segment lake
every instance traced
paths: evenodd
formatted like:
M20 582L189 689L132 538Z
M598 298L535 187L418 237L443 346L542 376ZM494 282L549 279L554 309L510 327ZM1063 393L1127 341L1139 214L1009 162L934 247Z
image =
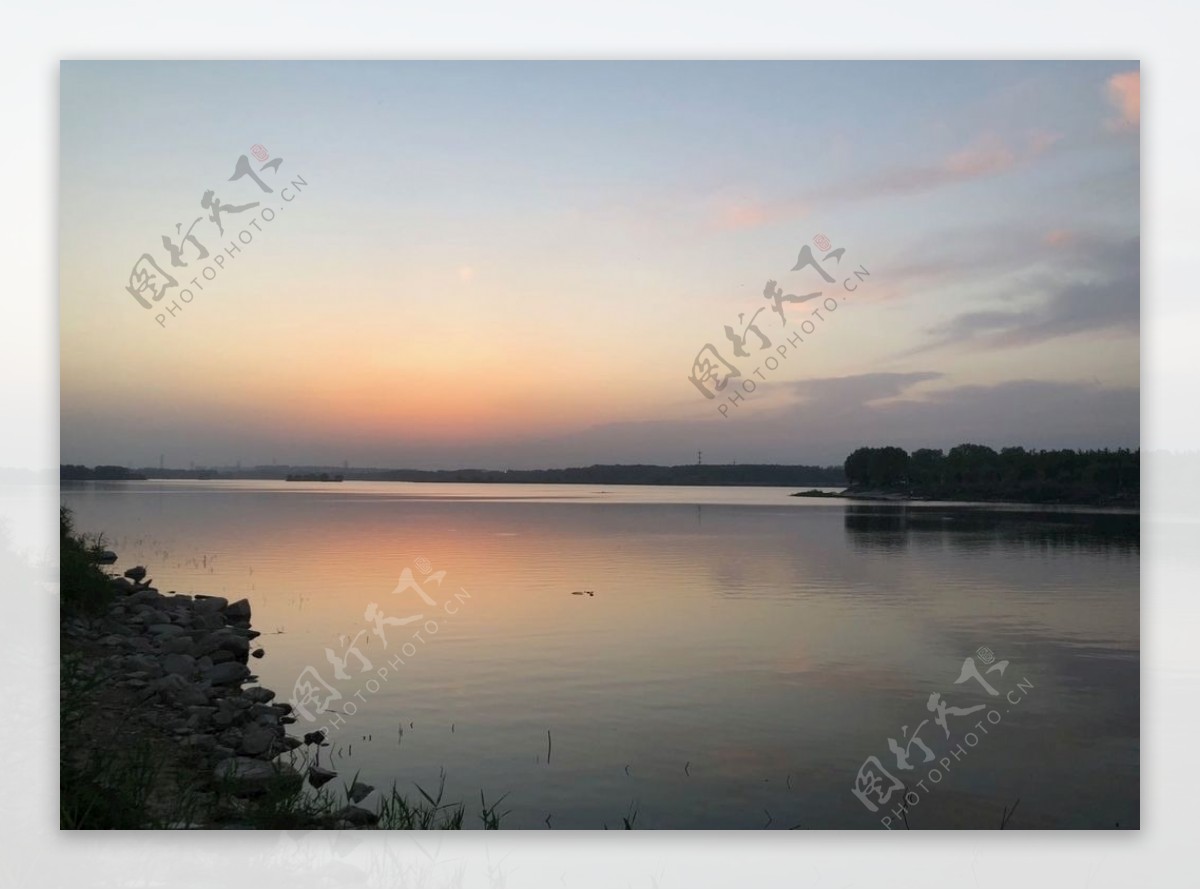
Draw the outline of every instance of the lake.
M961 504L902 505L788 497L794 489L215 481L62 483L62 497L83 533L103 532L123 568L145 563L159 590L249 598L265 656L249 665L279 697L308 703L293 730L331 729L321 763L382 788L435 790L444 774L446 800L465 801L473 825L482 791L489 804L503 794L504 828L745 828L904 828L995 828L1019 798L1009 828L1136 828L1139 824L1139 518L1135 512Z

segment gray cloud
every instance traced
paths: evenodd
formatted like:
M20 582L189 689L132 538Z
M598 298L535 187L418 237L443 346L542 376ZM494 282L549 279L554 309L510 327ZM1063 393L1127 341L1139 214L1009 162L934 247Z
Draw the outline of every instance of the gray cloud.
M1097 332L1136 334L1139 328L1140 306L1140 239L1134 238L1122 242L1090 241L1065 249L1060 271L1031 274L1018 290L1011 290L999 299L1012 300L1032 293L1040 295L1039 303L1023 308L983 309L962 313L929 330L933 340L902 354L909 356L953 346L994 349L1024 346L1082 333Z

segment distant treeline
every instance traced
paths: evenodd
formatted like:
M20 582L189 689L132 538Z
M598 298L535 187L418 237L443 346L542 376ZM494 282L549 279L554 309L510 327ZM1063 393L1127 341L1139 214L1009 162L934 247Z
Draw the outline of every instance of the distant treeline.
M460 483L523 483L613 485L672 485L799 486L840 487L847 482L841 466L826 466L755 464L695 465L672 466L648 465L597 465L564 469L516 470L460 469L456 470L372 469L344 470L333 476L327 473L330 481L346 480ZM121 467L98 467L93 470L83 466L61 465L60 479L214 479L305 480L318 478L323 468L305 468L301 474L296 467L260 467L242 470L143 468L137 471Z
M71 465L60 465L60 480L134 480L147 479L145 475L121 466L99 465L93 468L82 465Z
M399 470L383 472L377 478L394 481L619 485L723 485L746 486L841 486L847 484L842 468L799 465L745 464L707 465L694 464L671 466L649 465L598 465L562 469L501 471L473 469L441 471Z
M1140 492L1140 450L1030 450L1020 447L1004 447L1000 451L978 444L961 444L944 453L941 449L918 449L910 454L900 447L859 448L846 458L843 469L852 491L875 490L933 499L1012 500L1043 503L1137 504Z

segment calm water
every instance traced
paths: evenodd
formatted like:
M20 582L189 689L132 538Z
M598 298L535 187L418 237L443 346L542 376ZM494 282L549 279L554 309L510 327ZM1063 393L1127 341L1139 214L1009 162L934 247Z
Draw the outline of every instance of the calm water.
M144 562L159 589L250 598L266 656L250 666L285 700L309 665L342 698L297 731L325 726L339 707L347 713L329 751L339 772L382 786L435 788L444 769L447 798L474 805L506 794L506 828L619 828L634 811L639 828L879 828L880 821L850 791L860 767L871 754L920 796L908 815L911 827L999 827L1003 808L1021 799L1012 827L1137 827L1139 816L1139 546L1136 514L953 505L896 506L791 498L789 489L462 485L392 483L136 482L62 484L81 531L103 531L125 567ZM918 734L935 759L910 746L911 773L898 770L887 743L929 719ZM981 646L1008 668L981 674L998 695L959 673ZM437 620L436 632L384 623L387 649L365 616L372 602L386 618ZM959 711L986 705L969 716L946 715L949 740L926 706L931 692ZM325 653L342 656L355 636L371 671L350 653L340 680ZM414 590L393 593L406 567L435 604L429 607ZM935 785L926 776L942 757L952 757Z

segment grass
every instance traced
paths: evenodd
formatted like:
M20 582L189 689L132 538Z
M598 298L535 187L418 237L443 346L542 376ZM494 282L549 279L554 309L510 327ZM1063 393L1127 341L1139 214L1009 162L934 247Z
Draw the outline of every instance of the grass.
M90 537L77 534L74 529L71 511L65 507L60 507L60 606L64 615L75 613L86 615L100 614L111 602L114 595L109 576L98 567L100 554L104 549L103 536Z

